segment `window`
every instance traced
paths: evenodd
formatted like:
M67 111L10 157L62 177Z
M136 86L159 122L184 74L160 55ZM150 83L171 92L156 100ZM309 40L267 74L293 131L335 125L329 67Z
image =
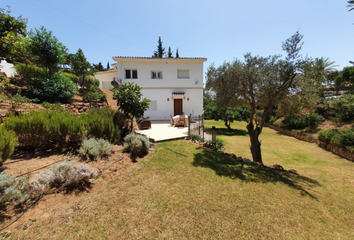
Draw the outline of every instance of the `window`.
M189 79L189 69L178 69L177 72L177 78L180 79Z
M162 75L162 71L151 71L151 79L163 79Z
M157 111L157 101L155 100L151 100L149 104L149 108L145 111Z
M137 79L138 77L137 70L135 69L126 69L125 72L125 78L128 79Z

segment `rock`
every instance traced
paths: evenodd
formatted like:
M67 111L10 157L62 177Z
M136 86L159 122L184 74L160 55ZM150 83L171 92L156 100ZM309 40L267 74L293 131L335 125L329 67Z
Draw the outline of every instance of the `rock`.
M297 171L295 169L291 169L289 170L288 171L288 172L298 175L299 175Z
M241 162L243 162L243 158L242 157L238 157L235 159Z
M275 164L273 165L271 165L270 168L277 170L284 171L284 169L281 165Z
M233 153L231 153L230 156L232 159L237 159L237 156Z
M80 108L78 112L80 113L83 113L84 111L84 109L82 108L81 109Z
M252 164L253 163L250 159L244 158L243 157L243 161L242 159L243 163L248 164Z

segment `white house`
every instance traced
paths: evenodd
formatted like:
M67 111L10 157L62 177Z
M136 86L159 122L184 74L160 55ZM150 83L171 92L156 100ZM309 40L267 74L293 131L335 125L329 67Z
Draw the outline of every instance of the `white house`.
M12 77L14 76L16 72L14 68L12 63L9 63L5 60L1 60L0 58L0 72L4 72L5 73L7 77Z
M205 58L162 58L140 57L124 57L118 56L113 58L116 62L113 66L114 70L96 73L95 76L100 82L100 87L106 89L111 88L111 83L114 79L118 83L133 82L142 87L142 92L143 96L151 100L149 109L145 112L144 116L150 116L150 120L168 120L171 116L183 114L195 116L201 114L203 110L203 63L208 60Z

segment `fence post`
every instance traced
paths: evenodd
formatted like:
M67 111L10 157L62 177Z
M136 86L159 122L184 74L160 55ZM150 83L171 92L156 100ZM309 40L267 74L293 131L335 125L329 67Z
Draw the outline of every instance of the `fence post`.
M192 117L188 116L188 138L191 134L190 135L191 126L191 118Z
M211 130L212 136L212 144L215 150L216 148L216 135L215 126L212 126L212 132Z
M202 118L202 136L203 134L202 138L204 139L204 113L203 111Z
M200 119L200 115L198 115L198 134L200 137L200 122L201 124Z

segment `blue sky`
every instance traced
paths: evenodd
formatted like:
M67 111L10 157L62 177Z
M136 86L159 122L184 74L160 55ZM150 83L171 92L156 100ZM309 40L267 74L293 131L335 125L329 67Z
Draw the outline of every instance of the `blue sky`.
M336 62L338 70L348 65L350 60L354 61L354 11L348 12L347 0L255 0L251 1L241 0L134 0L0 0L0 7L4 8L9 4L12 9L12 16L22 15L28 18L28 28L37 28L43 26L49 30L74 54L81 47L90 63L102 62L105 67L107 62L114 63L111 56L137 56L150 57L156 49L158 37L161 36L163 45L166 49L170 46L173 52L178 48L180 57L205 57L209 60L204 64L205 70L213 61L217 66L226 61L231 61L236 58L242 59L244 54L250 52L254 55L266 56L276 54L282 54L281 43L298 30L304 35L304 43L302 55L312 57L327 57Z

